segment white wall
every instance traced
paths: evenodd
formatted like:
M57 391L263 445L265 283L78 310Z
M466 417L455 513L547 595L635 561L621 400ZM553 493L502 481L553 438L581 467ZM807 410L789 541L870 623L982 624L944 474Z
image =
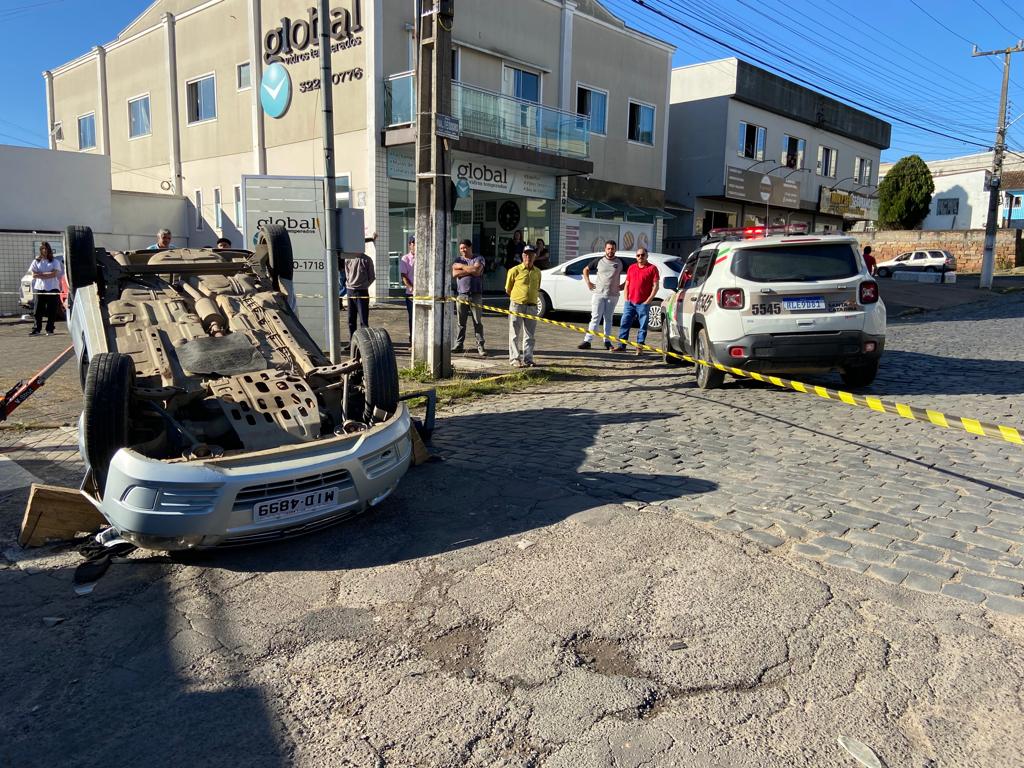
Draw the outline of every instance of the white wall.
M90 225L95 231L109 232L111 228L111 182L109 157L101 155L0 145L0 218L0 230L35 230L62 231L70 224Z
M932 176L935 186L929 212L921 227L925 230L956 230L981 229L985 227L987 215L989 193L986 188L987 171L979 169L956 173ZM959 200L959 209L957 215L937 215L938 200L952 198Z
M113 191L112 196L112 227L109 233L95 234L96 243L110 249L129 250L148 248L155 240L155 235L158 230L165 227L171 230L173 242L180 246L189 245L187 206L184 198L161 194L121 191ZM233 201L228 206L233 209ZM245 246L236 242L236 246Z

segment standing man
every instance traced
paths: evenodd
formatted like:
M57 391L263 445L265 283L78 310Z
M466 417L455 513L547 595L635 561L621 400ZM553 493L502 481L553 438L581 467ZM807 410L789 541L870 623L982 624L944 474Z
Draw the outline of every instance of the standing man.
M170 230L166 228L161 228L158 232L156 238L156 242L149 247L148 250L158 250L174 248L176 247L172 242L172 234Z
M483 284L482 277L486 260L481 256L472 254L472 240L464 239L459 244L459 255L455 260L452 267L452 276L456 278L458 298L457 311L458 324L455 342L452 353L463 353L468 315L472 314L478 354L481 358L486 356L482 319Z
M405 290L405 304L407 308L410 343L412 343L413 304L412 297L414 294L414 282L415 252L416 242L414 236L410 236L408 240L408 252L401 257L399 269L401 281Z
M639 247L636 252L636 263L630 267L627 273L625 284L626 299L621 321L618 346L613 349L614 353L626 351L626 344L634 319L639 321L637 340L641 346L645 343L648 326L648 312L650 303L654 298L659 288L660 276L657 267L649 263L647 248ZM642 349L639 345L636 349L636 355L642 355Z
M46 320L46 336L53 335L60 301L61 278L64 273L62 262L54 257L51 245L44 241L39 246L38 254L31 263L32 287L35 301L34 314L34 326L29 335L40 335L44 316Z
M348 258L344 261L348 304L348 324L350 332L350 345L352 336L358 327L368 326L369 306L369 288L375 280L375 271L373 261L364 253L354 258Z
M863 258L868 269L870 275L874 276L877 271L877 264L876 260L872 254L872 246L866 246L863 251Z
M509 316L509 355L511 367L534 367L534 353L537 303L542 272L533 265L537 253L533 245L526 244L522 252L522 263L510 269L506 277L505 292L510 298L510 311L531 317Z
M594 332L603 324L605 350L612 347L611 341L614 309L619 298L622 286L623 261L616 256L617 244L612 240L607 240L604 247L604 256L591 262L583 270L583 279L592 294L592 314L588 329L582 342L578 345L578 349L590 349ZM590 277L592 272L596 276L593 282Z

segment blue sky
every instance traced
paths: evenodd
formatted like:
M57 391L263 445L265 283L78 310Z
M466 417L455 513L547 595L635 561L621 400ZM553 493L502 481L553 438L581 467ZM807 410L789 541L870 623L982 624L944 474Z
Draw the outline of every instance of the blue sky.
M677 45L676 65L735 55L726 45L741 50L747 59L799 77L893 123L892 149L882 155L887 161L915 152L929 159L979 151L993 142L1001 73L1001 58L971 58L971 42L986 50L1004 48L1024 38L1024 4L1018 0L861 0L857 3L828 0L645 0L646 5L699 31L688 30L631 0L603 0L606 6L633 27ZM137 0L0 0L0 25L5 31L2 57L5 109L0 112L0 142L45 147L45 97L41 73L116 37L117 33L150 4ZM1024 53L1014 56L1010 94L1011 118L1024 113ZM1024 117L1010 128L1009 145L1024 156ZM474 0L457 0L456 29L459 6Z

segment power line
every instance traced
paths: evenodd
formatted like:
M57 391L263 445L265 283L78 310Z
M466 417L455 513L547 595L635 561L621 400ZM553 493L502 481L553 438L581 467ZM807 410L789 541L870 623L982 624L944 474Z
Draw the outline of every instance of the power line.
M999 0L1005 7L1024 21L1024 16L1005 0Z
M973 3L997 23L1001 27L1010 34L1018 38L1021 38L1018 34L1006 26L993 14L978 1L980 0L972 0Z

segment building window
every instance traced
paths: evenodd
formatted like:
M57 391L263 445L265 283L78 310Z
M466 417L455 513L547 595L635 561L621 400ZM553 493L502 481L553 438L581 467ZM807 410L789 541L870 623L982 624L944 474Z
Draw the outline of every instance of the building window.
M452 80L457 82L460 81L460 53L459 49L453 47L452 52Z
M216 104L216 97L215 76L211 74L186 83L187 95L187 115L188 123L192 124L216 119L217 115Z
M539 103L540 99L540 78L539 74L507 66L504 68L505 92L513 97L527 101Z
M836 149L821 145L818 148L817 171L818 175L825 177L835 178L837 174L838 157L838 153Z
M83 150L95 148L96 144L95 123L95 118L94 113L89 113L78 118L78 139L79 149Z
M854 167L854 180L856 183L866 185L871 183L872 171L872 160L866 158L856 157Z
M608 96L607 92L583 86L577 85L577 114L590 117L590 132L595 134L606 135L607 100Z
M201 190L195 190L194 195L195 217L195 230L200 231L204 230L204 221L202 209L203 203L203 198Z
M237 87L238 91L250 89L251 85L251 64L247 61L237 65L236 70L236 79Z
M654 140L655 107L640 103L630 100L629 105L627 140L653 146Z
M129 138L136 138L151 135L150 98L147 94L128 101L129 133Z
M221 195L221 191L219 187L213 190L214 199L215 227L219 230L223 228L223 211Z
M241 230L242 228L242 199L241 186L237 185L233 187L234 207L234 221L235 227Z
M959 198L940 198L936 200L936 215L941 216L954 216L958 214L959 208Z
M804 166L804 158L806 146L806 140L788 135L784 135L782 142L782 152L780 164L791 169L802 169Z
M64 138L62 125L62 121L56 121L53 125L51 132L55 142L63 142Z
M765 160L766 128L744 122L740 122L738 137L738 156L759 161Z

